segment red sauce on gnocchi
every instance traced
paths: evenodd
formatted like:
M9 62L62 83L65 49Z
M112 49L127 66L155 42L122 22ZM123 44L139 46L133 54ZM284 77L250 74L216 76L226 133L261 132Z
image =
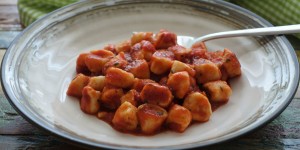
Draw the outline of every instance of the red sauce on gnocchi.
M151 32L137 32L132 35L131 39L117 44L110 44L101 49L80 54L77 59L76 68L77 75L71 82L67 91L67 95L78 98L81 110L85 113L97 116L100 119L108 123L116 130L126 133L132 133L138 135L151 135L156 134L164 130L171 130L177 132L183 132L190 126L192 122L207 122L211 116L213 111L223 104L226 104L232 93L232 91L228 83L230 79L241 75L241 66L235 54L228 49L217 51L208 51L204 43L196 43L190 49L177 44L177 35L167 30L160 30L156 35Z

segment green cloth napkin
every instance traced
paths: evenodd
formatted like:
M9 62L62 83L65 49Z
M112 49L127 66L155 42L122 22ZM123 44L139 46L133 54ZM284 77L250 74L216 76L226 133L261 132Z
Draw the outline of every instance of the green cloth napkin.
M18 3L18 9L20 17L21 24L25 27L29 25L36 20L41 17L50 12L67 5L79 1L77 0L19 0Z
M300 0L228 0L228 1L245 8L253 12L267 20L275 26L285 25L300 24ZM295 34L296 37L300 39L300 34Z
M300 0L226 0L235 4L245 8L261 16L272 23L272 24L277 26L279 25L300 24ZM79 0L18 0L18 6L20 17L21 22L24 27L28 26L30 24L47 13L59 8L78 1ZM300 40L300 34L296 35Z

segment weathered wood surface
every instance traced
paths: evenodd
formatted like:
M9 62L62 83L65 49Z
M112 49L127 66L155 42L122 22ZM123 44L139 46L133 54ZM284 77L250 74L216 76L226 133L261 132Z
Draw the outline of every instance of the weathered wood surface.
M0 48L7 48L14 37L19 34L22 29L20 22L17 8L15 3L17 2L14 0L0 0Z
M14 5L15 6L17 2L17 0L0 0L0 5Z
M1 2L0 5L0 30L9 31L16 30L20 30L22 29L20 23L19 19L18 10L16 6L17 5L1 5Z
M244 149L257 150L284 149L295 150L300 149L300 92L298 92L291 103L284 112L273 121L261 128L248 134L231 141L207 147L204 149L219 150L239 150ZM11 106L5 97L0 86L0 150L23 149L44 149L48 150L65 149L84 149L67 143L66 143L60 139L32 125L22 118ZM11 40L20 32L21 28L17 12L16 0L0 0L0 60L1 60ZM290 36L289 38L295 49L300 49L300 41ZM298 50L296 54L300 54Z

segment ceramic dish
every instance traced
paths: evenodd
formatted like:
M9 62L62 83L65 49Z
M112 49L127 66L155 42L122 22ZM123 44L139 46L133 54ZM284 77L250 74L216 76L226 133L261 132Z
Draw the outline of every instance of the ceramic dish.
M233 92L229 102L215 111L208 122L200 124L193 124L183 133L179 133L168 131L152 136L138 136L117 132L109 125L93 116L84 114L80 109L78 99L66 96L66 91L70 82L75 75L75 64L78 54L83 52L101 48L108 43L116 43L129 38L134 31L151 31L156 33L161 29L167 29L183 37L188 36L194 37L209 33L235 29L271 26L267 21L244 9L222 1L184 1L178 0L168 1L159 0L144 1L110 1L106 2L94 1L85 1L68 6L52 13L35 22L14 40L4 57L2 64L2 83L6 96L14 108L27 120L60 137L84 146L123 149L179 149L205 146L229 140L249 132L265 124L281 113L290 102L298 86L299 72L298 62L293 49L284 36L278 37L273 36L253 38L245 37L216 40L207 43L208 49L213 50L228 48L238 55L242 68L242 76L231 81ZM178 42L183 43L184 39Z

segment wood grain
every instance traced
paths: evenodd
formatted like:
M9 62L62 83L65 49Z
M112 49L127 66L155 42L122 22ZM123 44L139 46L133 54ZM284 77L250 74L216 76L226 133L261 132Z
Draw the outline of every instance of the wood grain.
M18 12L16 5L4 5L4 6L0 4L0 32L1 30L4 31L21 30L22 28L20 24L20 22Z
M16 135L14 136L0 136L0 149L3 150L25 149L28 150L41 150L39 149L48 150L79 150L83 149L83 148L68 144L55 139L54 137L46 135L38 135L32 136L20 135Z
M17 0L0 0L0 5L16 5L17 4Z

